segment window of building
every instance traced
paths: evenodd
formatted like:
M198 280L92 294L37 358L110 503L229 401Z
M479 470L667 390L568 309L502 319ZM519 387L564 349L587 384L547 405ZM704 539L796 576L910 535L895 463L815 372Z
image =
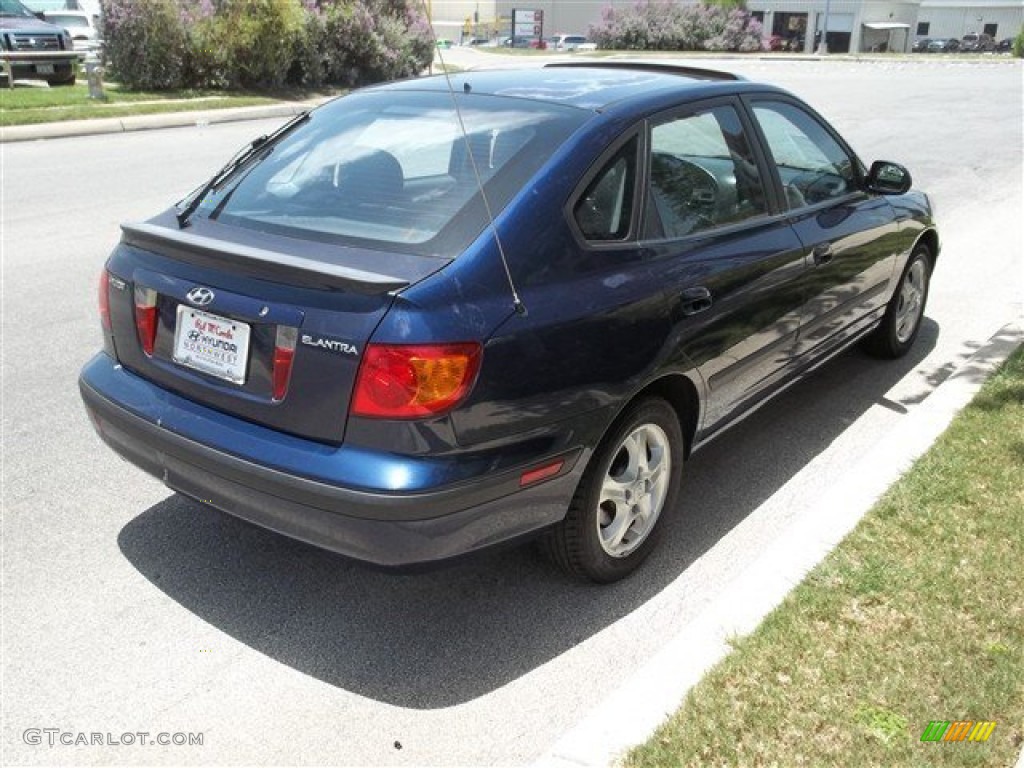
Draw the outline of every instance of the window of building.
M916 32L917 36L928 36L930 27L930 22L918 22Z

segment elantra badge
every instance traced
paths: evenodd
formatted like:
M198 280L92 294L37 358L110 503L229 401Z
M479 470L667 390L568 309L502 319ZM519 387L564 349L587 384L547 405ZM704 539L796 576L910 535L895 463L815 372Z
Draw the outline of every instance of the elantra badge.
M186 294L186 298L194 305L200 307L209 305L214 299L215 295L212 290L204 287L195 287Z
M359 356L359 350L355 345L347 341L340 340L318 335L315 336L303 333L300 338L301 343L304 345L321 348L332 352L355 356Z

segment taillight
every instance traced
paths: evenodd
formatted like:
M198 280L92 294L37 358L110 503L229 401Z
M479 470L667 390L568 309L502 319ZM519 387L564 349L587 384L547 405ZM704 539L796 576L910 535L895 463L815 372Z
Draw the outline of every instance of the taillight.
M112 332L112 327L110 310L109 291L109 278L107 270L104 268L101 272L98 288L98 300L100 317L103 330L107 332Z
M277 326L273 358L272 383L274 400L283 400L287 392L297 338L297 328L286 326Z
M403 345L371 344L366 347L357 378L352 404L352 415L386 418L404 419L437 415L451 409L467 395L473 384L481 363L481 346L477 343L453 343L433 345Z
M157 329L157 292L152 289L136 285L134 291L135 317L137 330L140 342L146 355L150 357L153 353Z

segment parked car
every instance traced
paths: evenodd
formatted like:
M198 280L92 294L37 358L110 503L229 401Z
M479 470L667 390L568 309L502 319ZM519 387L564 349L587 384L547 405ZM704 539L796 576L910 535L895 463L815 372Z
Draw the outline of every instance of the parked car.
M1008 53L1012 52L1014 39L1012 38L1004 38L997 43L996 47L996 51L1000 53Z
M510 47L518 49L540 49L542 50L547 48L547 41L541 38L519 36L504 38L503 45L506 47Z
M76 77L79 56L75 53L71 36L66 30L41 20L18 0L0 0L0 44L4 55L0 60L6 78L44 80L53 85L74 84Z
M512 71L472 71L367 87L300 116L252 145L185 200L145 222L125 224L98 283L103 349L81 371L80 390L93 424L107 445L178 492L268 528L363 561L390 566L430 563L538 534L554 561L571 574L603 583L625 577L645 559L678 506L683 465L694 450L855 342L881 357L902 357L917 338L940 245L930 203L902 166L884 160L867 167L823 117L787 91L710 70L666 65L574 62Z
M927 52L928 47L933 40L930 38L919 38L912 44L912 52L916 53Z
M548 47L560 51L592 51L597 49L596 44L589 42L585 36L581 35L566 35L562 34L548 39Z
M84 53L97 52L103 47L99 27L99 19L83 11L52 11L43 14L46 21L64 29L72 36L74 50Z
M969 33L963 37L960 46L960 51L965 52L994 52L996 48L996 43L990 35L986 34Z
M934 39L928 44L927 53L945 53L958 52L960 44L956 38L940 39Z

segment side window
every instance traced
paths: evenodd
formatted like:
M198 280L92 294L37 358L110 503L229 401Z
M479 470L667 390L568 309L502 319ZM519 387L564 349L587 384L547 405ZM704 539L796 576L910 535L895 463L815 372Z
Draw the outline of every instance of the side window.
M626 143L606 164L591 182L574 207L574 217L585 239L593 241L609 241L622 240L628 235L632 218L636 170L637 138Z
M720 106L655 125L652 130L650 186L648 198L647 237L678 237L766 215L767 209L763 183L737 112L732 106Z
M803 110L789 103L757 101L752 109L764 134L783 186L789 208L794 209L823 202L843 196L856 190L855 162L837 142L819 121Z

